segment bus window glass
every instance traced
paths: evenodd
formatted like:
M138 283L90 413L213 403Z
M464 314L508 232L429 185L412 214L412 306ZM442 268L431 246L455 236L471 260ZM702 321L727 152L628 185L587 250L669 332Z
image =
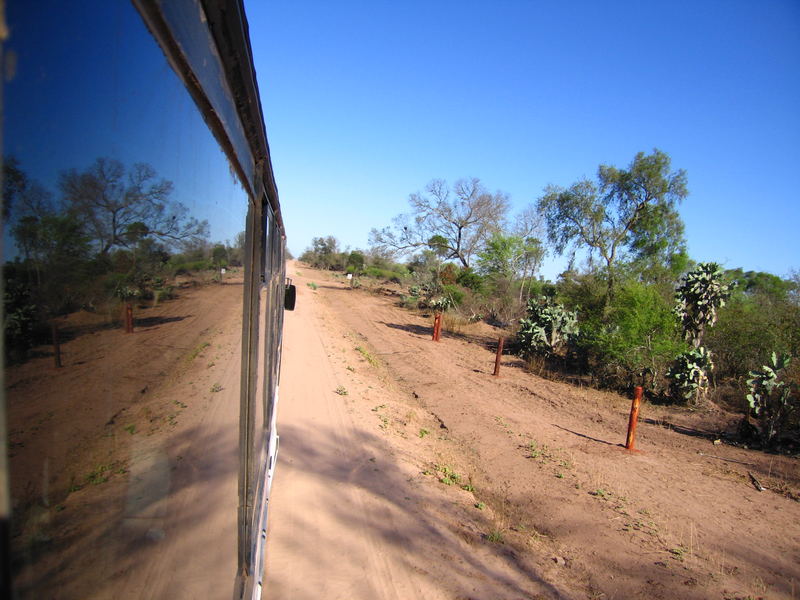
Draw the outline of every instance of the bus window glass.
M96 0L71 3L11 1L6 7L9 35L3 49L5 59L3 152L4 186L5 388L12 514L11 537L15 590L19 598L231 597L236 571L240 365L245 216L249 200L194 103L131 3Z

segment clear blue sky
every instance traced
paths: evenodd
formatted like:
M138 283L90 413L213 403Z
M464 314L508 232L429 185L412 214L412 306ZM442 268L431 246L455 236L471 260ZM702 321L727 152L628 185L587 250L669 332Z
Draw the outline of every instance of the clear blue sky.
M230 173L227 161L201 118L192 101L129 1L84 0L76 5L58 0L38 0L36 10L22 2L9 3L7 17L11 34L5 50L15 57L16 68L4 85L4 109L3 154L16 157L25 173L59 197L58 182L61 172L68 169L86 170L99 157L115 158L128 167L137 162L150 163L161 177L174 182L173 200L181 202L195 218L209 220L211 241L234 240L236 234L244 229L247 198ZM13 257L15 252L8 235L4 244L7 257Z
M637 152L660 148L672 157L673 167L687 170L691 195L681 206L691 256L697 260L717 260L727 267L769 271L783 276L800 265L800 195L795 183L800 172L800 4L797 0L649 2L453 2L250 2L246 4L264 112L291 250L299 254L316 235L335 235L344 246L366 248L369 229L388 225L394 215L408 210L407 197L433 178L479 177L489 189L509 192L516 210L536 201L547 183L567 185L584 176L593 177L599 163L627 166ZM543 274L555 278L564 262L549 260Z

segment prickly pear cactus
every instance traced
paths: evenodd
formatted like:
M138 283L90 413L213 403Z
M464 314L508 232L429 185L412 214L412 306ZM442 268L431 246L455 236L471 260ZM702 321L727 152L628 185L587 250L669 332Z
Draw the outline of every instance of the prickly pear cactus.
M671 381L670 390L673 397L687 402L697 404L705 397L709 387L708 373L713 367L710 351L703 347L699 347L679 355L666 375Z
M717 312L720 307L724 306L732 291L734 284L726 282L721 267L716 263L700 263L697 268L687 274L682 283L676 290L676 305L674 312L681 322L685 338L695 348L699 348L702 344L703 338L706 328L715 325L717 318Z
M552 299L541 295L538 299L533 298L528 301L526 318L520 319L520 328L517 335L520 349L520 355L526 358L536 355L548 357L556 353L568 343L579 331L576 312L567 310L563 306Z
M773 351L769 365L765 365L759 370L749 372L750 377L747 381L749 392L746 397L750 407L752 415L759 421L762 441L765 445L770 445L777 434L781 432L783 424L791 414L798 409L798 400L793 395L791 386L781 379L782 371L790 364L790 356L783 354L779 356Z

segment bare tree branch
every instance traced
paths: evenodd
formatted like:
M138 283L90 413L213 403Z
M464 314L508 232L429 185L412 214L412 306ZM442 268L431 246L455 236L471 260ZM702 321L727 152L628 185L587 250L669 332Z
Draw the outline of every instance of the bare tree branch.
M444 180L434 179L425 187L425 193L412 193L408 199L413 212L395 217L392 226L381 230L373 229L370 235L370 243L377 248L406 252L433 246L446 252L445 259L457 259L463 266L468 267L473 257L490 235L500 229L508 211L508 196L502 192L488 193L477 178L458 179L451 190Z

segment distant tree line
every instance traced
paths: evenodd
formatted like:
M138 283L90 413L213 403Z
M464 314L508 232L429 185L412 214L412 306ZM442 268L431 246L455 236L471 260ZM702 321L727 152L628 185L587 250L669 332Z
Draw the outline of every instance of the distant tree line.
M313 266L393 279L408 288L402 299L404 306L446 308L468 319L483 319L517 333L512 347L542 373L557 372L576 377L589 377L595 384L622 390L641 384L651 398L693 404L720 401L750 414L753 435L767 445L787 436L800 445L798 385L800 369L791 359L800 353L800 278L797 273L786 279L769 273L726 269L714 263L695 263L688 254L679 205L688 197L686 172L672 169L669 155L657 149L649 153L638 152L626 169L601 164L594 179L582 179L566 187L548 186L539 199L517 215L510 215L508 194L488 191L477 178L458 180L452 187L437 179L409 197L410 212L396 217L389 227L371 230L369 250L341 251L334 236L316 238L300 258ZM568 268L552 283L537 275L546 253L568 256ZM769 364L775 373L774 379L765 379ZM764 425L767 412L777 425Z

